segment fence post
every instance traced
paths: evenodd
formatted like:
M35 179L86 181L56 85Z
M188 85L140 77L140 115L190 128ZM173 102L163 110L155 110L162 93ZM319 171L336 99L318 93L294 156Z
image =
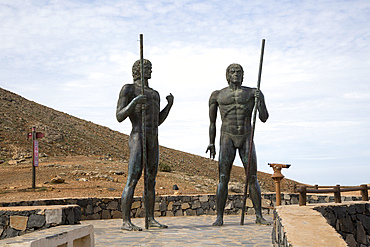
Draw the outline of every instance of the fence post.
M306 204L306 194L307 186L303 185L305 186L301 186L299 192L299 206L307 205Z
M368 193L368 188L367 184L365 184L361 185L362 188L361 193L362 197L362 201L367 201L369 200Z
M334 195L335 203L341 203L341 198L340 185L336 185L333 189L334 189Z

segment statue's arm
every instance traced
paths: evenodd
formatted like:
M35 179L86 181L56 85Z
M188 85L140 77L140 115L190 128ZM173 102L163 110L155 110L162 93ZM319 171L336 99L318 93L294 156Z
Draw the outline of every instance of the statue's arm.
M259 118L262 122L266 122L269 116L265 102L264 96L262 92L260 90L256 90L255 96L259 98L257 106L257 109L259 113Z
M119 97L117 104L116 117L119 123L120 122L121 122L127 118L133 111L135 107L138 103L142 103L145 102L146 97L144 95L140 95L136 97L129 102L130 99L131 89L129 85L124 85L126 86L123 86L120 92Z
M216 130L217 109L218 107L217 98L218 92L219 91L216 91L212 93L212 94L209 101L209 116L210 120L209 133L209 138L210 142L207 148L206 153L209 151L210 151L210 158L214 159L216 154L215 144Z
M159 125L160 125L164 122L167 117L169 113L171 108L172 108L174 98L172 94L170 94L166 97L167 103L167 104L165 108L160 112L159 117Z

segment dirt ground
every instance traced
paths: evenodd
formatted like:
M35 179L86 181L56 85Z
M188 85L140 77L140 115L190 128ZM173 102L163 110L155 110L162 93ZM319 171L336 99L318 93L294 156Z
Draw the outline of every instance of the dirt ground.
M30 158L20 163L14 165L0 164L0 202L7 202L26 201L38 199L96 197L120 197L127 179L127 161L117 160L106 158L89 157L85 156L59 156L55 157L44 157L40 159L39 165L36 169L36 189L32 189L32 162ZM159 171L157 175L156 193L159 195L191 195L198 194L215 193L218 181L212 178L194 175L176 171L164 172ZM143 178L142 176L135 191L135 195L140 196L143 192ZM360 191L341 193L344 195L360 195ZM55 178L59 178L60 183L51 181ZM177 184L178 190L172 188ZM230 194L234 192L229 191Z
M10 165L0 164L0 202L24 201L38 199L60 198L83 197L120 197L126 182L127 176L127 162L81 156L72 156L62 157L53 157L41 158L39 166L36 169L36 189L32 189L32 164L30 159L15 165ZM201 177L177 173L178 172L158 172L157 178L156 191L157 195L188 194L192 194L215 193L217 184L215 180ZM142 195L143 191L143 178L142 176L135 191L135 195ZM51 182L54 177L60 177L65 182L59 183L55 183ZM175 184L178 186L179 190L172 190Z

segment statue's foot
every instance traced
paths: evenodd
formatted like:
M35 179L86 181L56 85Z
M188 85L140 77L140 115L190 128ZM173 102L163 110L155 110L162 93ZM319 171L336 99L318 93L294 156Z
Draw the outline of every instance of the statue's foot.
M164 228L168 228L168 226L160 223L154 219L150 219L148 223L149 223L148 226L149 227Z
M257 216L256 219L255 223L261 225L271 225L271 222L270 222L266 220L261 216Z
M221 217L217 217L216 221L211 225L214 226L222 226L223 224L223 218Z
M134 231L142 231L142 228L137 226L136 226L130 222L124 222L122 226L121 225L121 230Z

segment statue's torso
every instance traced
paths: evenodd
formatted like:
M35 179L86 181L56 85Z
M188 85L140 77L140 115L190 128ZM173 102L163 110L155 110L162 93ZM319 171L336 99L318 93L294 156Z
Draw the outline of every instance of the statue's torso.
M251 118L254 105L255 101L254 94L255 89L244 87L234 90L228 87L219 91L217 102L219 107L222 123L221 131L229 133L235 135L243 135L249 133L251 128Z
M159 123L160 103L159 93L151 88L145 87L144 93L146 96L146 121L145 121L147 133L155 135L157 131ZM142 125L142 104L137 104L134 110L130 116L129 116L133 126L133 131L141 131ZM137 96L141 95L141 87L137 86L138 85L133 85L131 89L130 97L129 101L130 101Z

